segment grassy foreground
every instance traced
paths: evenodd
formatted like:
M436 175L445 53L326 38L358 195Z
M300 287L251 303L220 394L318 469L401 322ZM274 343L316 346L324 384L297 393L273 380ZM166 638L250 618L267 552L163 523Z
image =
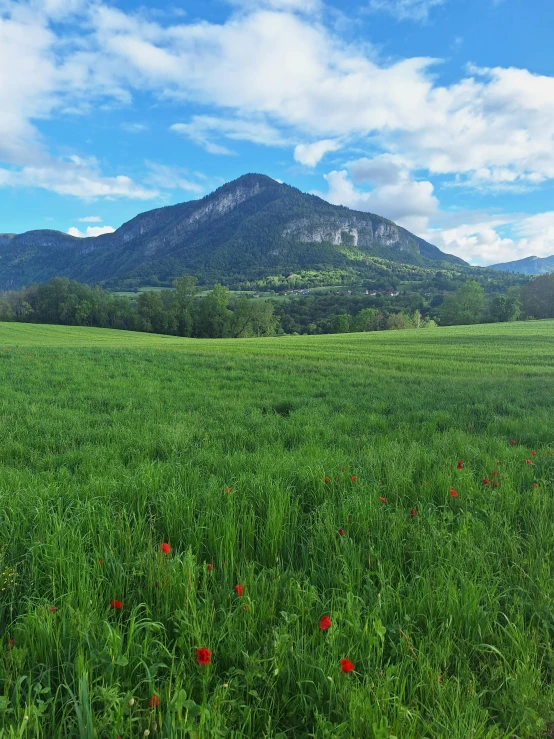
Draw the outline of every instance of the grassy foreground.
M554 321L373 334L227 341L203 341L94 329L0 323L0 737L107 739L204 737L410 739L445 737L452 739L551 736L554 711L554 486ZM341 660L349 660L355 669L341 673ZM332 626L320 629L324 615Z

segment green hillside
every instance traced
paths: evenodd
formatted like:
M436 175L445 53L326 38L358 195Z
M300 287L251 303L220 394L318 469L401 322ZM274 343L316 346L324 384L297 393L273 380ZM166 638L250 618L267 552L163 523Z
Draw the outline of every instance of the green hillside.
M551 556L554 545L554 320L364 334L213 341L74 327L0 323L0 429L1 559L0 736L38 739L263 737L393 739L543 737L554 713L554 591Z

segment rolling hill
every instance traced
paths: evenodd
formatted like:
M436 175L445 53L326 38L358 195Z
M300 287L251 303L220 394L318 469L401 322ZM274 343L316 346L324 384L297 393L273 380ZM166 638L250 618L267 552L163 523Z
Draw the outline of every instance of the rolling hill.
M466 265L463 260L447 254L385 218L335 205L259 174L247 174L223 186L204 198L141 213L112 233L96 237L78 238L57 231L40 230L0 235L0 289L14 289L36 282L43 282L55 276L64 276L81 282L111 284L124 279L135 279L146 285L153 279L168 281L184 273L195 274L201 283L226 282L231 279L258 279L270 275L325 268L351 268L363 275L364 267L375 257L396 262L423 266Z

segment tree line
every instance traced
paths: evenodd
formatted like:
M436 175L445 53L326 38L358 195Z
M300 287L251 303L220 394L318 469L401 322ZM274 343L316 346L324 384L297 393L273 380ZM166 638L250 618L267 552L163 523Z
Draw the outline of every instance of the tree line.
M218 284L206 294L201 295L194 276L184 276L174 281L173 289L143 291L134 299L109 293L98 287L93 287L63 278L54 278L45 284L34 284L20 291L0 293L0 321L13 321L103 327L202 338L235 338L301 333L337 333L428 328L438 325L457 325L554 317L554 273L537 277L521 287L510 287L503 293L488 295L477 281L467 281L454 292L426 303L419 293L406 293L394 298L384 296L370 297L358 295L316 295L284 301L256 300L233 296L229 289Z

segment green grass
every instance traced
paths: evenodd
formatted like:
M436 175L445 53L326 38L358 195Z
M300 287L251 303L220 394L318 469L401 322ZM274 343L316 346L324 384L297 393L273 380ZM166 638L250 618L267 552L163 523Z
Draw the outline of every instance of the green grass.
M0 599L0 738L87 739L175 738L298 737L376 739L543 737L554 712L554 593L552 555L554 544L554 321L353 335L205 341L106 330L0 323L0 554L2 561ZM197 647L213 652L209 666L195 663ZM322 616L330 615L332 627L324 632L317 627ZM341 658L352 660L355 671L340 673ZM171 544L169 556L159 551L162 541ZM109 607L114 598L124 603L120 611ZM153 694L159 697L159 707L147 707Z

